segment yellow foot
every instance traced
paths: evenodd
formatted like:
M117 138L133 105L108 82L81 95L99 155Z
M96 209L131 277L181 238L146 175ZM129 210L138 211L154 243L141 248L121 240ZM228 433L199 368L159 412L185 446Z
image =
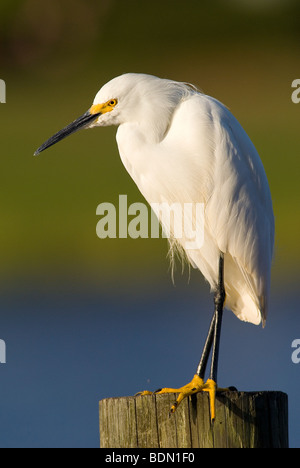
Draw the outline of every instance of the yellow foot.
M215 408L217 385L212 379L208 379L206 383L197 375L194 375L192 381L186 385L178 389L170 388L164 388L158 391L154 392L155 394L174 393L180 393L176 401L172 406L170 410L171 414L175 412L178 406L181 402L186 397L197 393L201 391L209 392L210 402L210 409L211 421L214 421L216 412L215 413ZM148 391L144 391L137 394L138 395L148 395L153 393Z

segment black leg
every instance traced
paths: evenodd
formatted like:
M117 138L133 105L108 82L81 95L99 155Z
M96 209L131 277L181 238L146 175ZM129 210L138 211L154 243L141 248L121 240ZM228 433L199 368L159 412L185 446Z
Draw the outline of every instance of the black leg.
M215 303L215 311L212 319L200 362L197 370L197 374L193 377L192 381L186 385L178 389L170 388L164 388L154 393L164 394L165 393L180 393L176 401L171 408L170 413L174 413L179 404L183 399L200 391L204 391L209 393L210 407L210 415L212 423L215 419L216 413L215 405L216 407L217 375L218 361L220 338L221 330L222 316L225 299L224 276L224 255L221 253L219 263L219 275L217 288L214 299ZM211 370L211 377L204 384L204 376L212 347L213 347ZM142 392L141 395L149 394L149 392Z
M215 304L215 326L213 344L213 348L211 366L211 370L210 379L217 383L218 360L219 356L219 352L222 320L225 298L224 275L224 256L225 255L221 254L219 262L219 276L218 285L214 300Z
M214 299L215 305L215 309L214 314L212 319L207 337L203 350L201 358L197 370L197 374L200 378L204 379L205 374L209 357L212 347L214 342L213 352L211 374L211 378L213 374L216 378L218 362L219 346L221 328L222 316L225 299L224 276L224 257L223 252L220 257L219 264L219 274L217 291L216 291Z
M206 341L203 350L200 362L199 363L197 370L197 375L204 380L204 378L207 366L208 360L211 351L215 330L216 313L214 313L210 326Z

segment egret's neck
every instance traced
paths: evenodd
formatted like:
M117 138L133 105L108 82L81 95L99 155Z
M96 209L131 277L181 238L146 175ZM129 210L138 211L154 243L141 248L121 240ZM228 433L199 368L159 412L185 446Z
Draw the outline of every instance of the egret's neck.
M169 128L171 118L171 114L169 109L161 109L153 108L149 106L151 108L147 108L143 111L143 115L138 119L132 122L132 131L134 128L136 137L140 140L142 140L146 143L151 144L157 144L163 140Z
M126 169L135 182L139 185L139 179L147 170L148 164L151 164L151 158L149 155L149 149L153 147L153 145L157 144L153 135L151 136L150 128L147 135L147 129L136 123L124 123L119 126L117 133L116 138L121 159Z
M130 156L136 153L141 153L141 158L146 147L150 145L155 144L154 136L152 136L149 128L147 134L147 129L143 127L137 123L128 122L120 125L117 131L116 138L121 158L124 153L128 159L132 157Z

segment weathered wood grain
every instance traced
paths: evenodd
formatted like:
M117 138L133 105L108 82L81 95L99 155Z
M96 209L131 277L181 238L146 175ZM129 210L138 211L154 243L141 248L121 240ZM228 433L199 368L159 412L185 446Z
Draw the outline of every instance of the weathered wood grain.
M213 425L210 420L209 401L207 393L200 393L184 400L173 415L169 416L170 407L176 398L175 394L150 395L144 396L113 398L105 399L100 402L100 440L102 448L288 448L288 399L286 394L274 391L264 392L241 392L232 391L217 394L216 417Z

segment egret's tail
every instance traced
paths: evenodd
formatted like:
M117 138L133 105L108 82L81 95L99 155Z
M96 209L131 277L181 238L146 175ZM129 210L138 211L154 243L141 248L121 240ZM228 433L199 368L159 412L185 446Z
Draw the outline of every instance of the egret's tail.
M225 277L226 303L226 307L233 311L234 313L240 320L258 325L262 322L263 326L265 325L267 314L267 300L269 292L269 287L266 283L266 278L269 275L264 275L260 278L255 274L256 280L254 280L254 276L250 273L249 274L239 262L228 254L225 257L226 272Z

